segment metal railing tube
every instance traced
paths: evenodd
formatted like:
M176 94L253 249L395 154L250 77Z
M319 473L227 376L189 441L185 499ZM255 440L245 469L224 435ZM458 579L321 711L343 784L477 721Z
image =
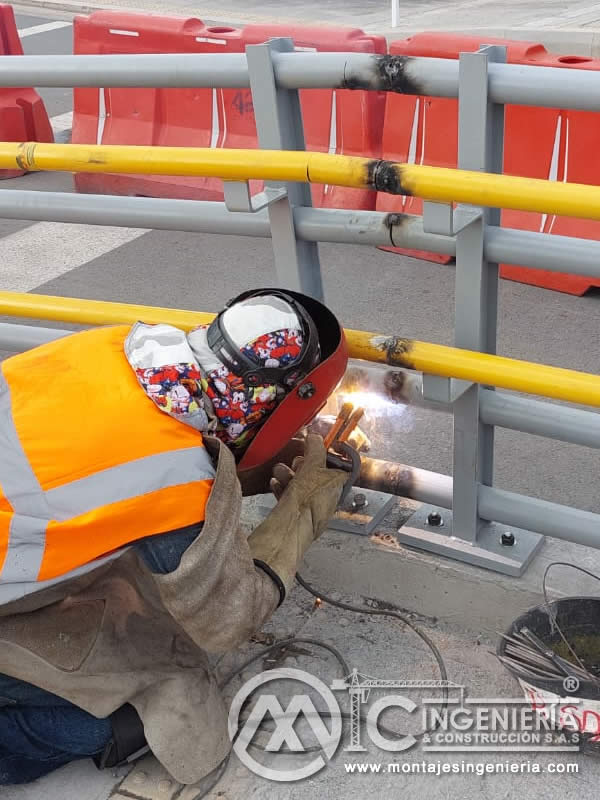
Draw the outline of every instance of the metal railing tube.
M74 331L63 329L55 329L26 325L7 323L0 323L0 351L21 352L71 334Z
M356 485L362 488L371 489L451 509L452 505L452 492L453 478L449 476L394 462L370 458L361 455L361 472Z
M480 406L482 422L584 446L600 448L600 414L578 409L573 409L482 388ZM427 401L422 396L422 380L419 374L397 371L390 372L374 367L357 367L357 362L350 365L340 389L342 391L372 391L394 401L439 411L450 412L449 406ZM21 352L72 333L70 330L0 322L0 351ZM391 389L385 377L392 374L404 378L399 389L397 382Z
M489 82L489 95L491 100L500 104L510 104L578 110L596 111L600 110L600 76L597 71L573 70L563 68L490 63L488 68Z
M102 55L33 55L0 57L0 87L20 85L41 87L107 87L158 88L177 87L200 88L247 88L250 84L246 55L242 53L194 54L111 55L109 59ZM285 89L308 88L344 88L400 91L407 94L423 94L446 97L458 97L458 60L425 58L393 59L391 70L389 57L349 52L345 53L274 53L274 68L278 86Z
M594 374L513 359L500 356L389 335L382 335L365 331L345 329L350 357L431 374L471 381L485 385L493 385L511 390L600 407L600 376ZM167 322L187 330L213 320L215 314L202 312L37 294L0 291L0 315L46 319L86 325L132 323L142 319L148 323Z
M508 394L504 392L496 392L482 388L480 395L480 419L485 423L574 444L600 449L600 414L585 410L571 408Z
M487 226L485 233L485 257L491 262L526 266L556 272L566 272L583 276L600 277L600 242L592 240L491 226Z
M62 192L45 192L13 189L9 192L0 192L0 218L72 223L224 234L233 234L269 238L271 233L266 209L256 212L230 212L224 203L211 201L77 194ZM297 238L308 241L383 246L395 245L454 255L456 248L454 238L424 232L422 217L369 211L298 207L293 210ZM600 244L581 240L593 250L596 244L595 260L600 266Z
M51 87L99 87L166 88L171 87L194 88L249 88L249 79L246 55L241 53L213 54L111 54L109 58L104 55L46 55L0 56L0 87L22 86Z
M223 203L208 201L68 193L10 189L5 192L0 191L0 217L7 219L22 219L54 222L184 231L202 233L231 234L267 238L271 237L270 227L266 210L250 213L229 211Z
M0 192L0 214L1 218L103 225L224 234L235 234L267 238L271 235L266 209L253 213L229 212L222 202L136 197L126 197L18 190L14 189L9 192ZM296 207L294 213L297 237L302 240L375 246L396 246L455 255L455 238L424 232L422 217L369 211ZM488 226L485 235L485 256L489 261L518 265L526 263L529 267L600 278L600 241Z
M395 195L415 195L429 201L447 203L458 202L494 208L502 208L600 220L600 187L586 184L556 182L501 174L393 162L379 159L295 150L256 150L183 147L79 144L60 144L33 142L0 142L0 168L27 170L98 172L214 177L236 181L259 179L275 181L321 183L336 186L371 189Z
M459 60L449 59L378 56L364 53L319 53L316 59L313 53L293 53L289 54L277 54L274 58L277 81L282 88L341 88L389 91L405 94L417 94L452 98L458 96Z
M242 53L220 53L216 54L165 54L111 55L110 60L103 55L36 55L0 57L0 86L75 87L127 87L150 88L182 87L195 88L249 88L249 77L246 56ZM277 82L283 88L346 88L396 92L406 94L457 97L459 60L384 56L355 53L280 53L274 57ZM551 67L490 63L489 68L489 96L492 101L499 103L595 111L600 110L600 76L594 71L560 69Z
M293 210L297 236L305 240L352 244L361 244L373 246L397 246L409 249L424 250L454 256L456 252L455 238L424 232L422 217L405 214L389 214L381 212L297 207ZM600 259L600 244L597 245L597 258Z
M600 548L600 515L574 508L522 495L488 486L480 485L478 491L480 515L483 519L521 528L590 547Z

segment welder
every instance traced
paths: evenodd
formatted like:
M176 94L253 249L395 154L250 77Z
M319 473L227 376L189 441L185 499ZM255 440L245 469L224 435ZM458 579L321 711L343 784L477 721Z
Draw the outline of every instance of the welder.
M225 706L209 659L249 640L283 601L306 549L323 532L339 501L348 474L328 467L322 438L306 437L301 458L293 435L314 417L343 375L348 360L343 331L333 314L321 303L295 292L266 289L246 292L229 303L213 322L188 333L166 324L102 327L76 333L4 360L0 380L0 784L29 782L77 758L92 756L101 767L118 765L148 746L177 782L195 783L222 762L230 749ZM242 494L265 492L271 488L279 500L272 511L248 537L239 523Z

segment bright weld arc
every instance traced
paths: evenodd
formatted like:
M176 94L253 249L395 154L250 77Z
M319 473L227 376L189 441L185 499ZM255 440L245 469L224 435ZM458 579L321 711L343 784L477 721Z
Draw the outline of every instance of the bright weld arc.
M379 409L390 409L395 408L402 411L406 406L403 404L395 403L378 393L366 391L347 392L340 392L337 396L343 402L351 402L355 409L359 407L364 408L366 416L369 416L369 412Z

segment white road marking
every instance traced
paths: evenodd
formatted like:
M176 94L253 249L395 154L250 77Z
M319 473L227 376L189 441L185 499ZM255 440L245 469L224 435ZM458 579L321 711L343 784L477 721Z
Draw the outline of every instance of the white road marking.
M33 35L72 26L72 22L64 21L54 21L17 30L20 38L22 38Z
M121 29L109 29L109 33L113 35L127 36L134 37L139 37L140 33L137 31L133 31Z
M145 229L124 228L48 222L39 222L0 239L0 285L2 290L27 292L48 281L53 279L140 237L147 233Z
M96 144L101 145L102 142L107 115L106 110L106 95L110 96L110 89L98 88L99 93L98 98L99 106L97 132L97 140Z
M66 143L70 142L73 122L73 112L71 111L52 117L50 120L56 143Z
M210 148L214 148L217 147L220 131L217 98L217 92L216 88L212 88L212 120L211 135Z

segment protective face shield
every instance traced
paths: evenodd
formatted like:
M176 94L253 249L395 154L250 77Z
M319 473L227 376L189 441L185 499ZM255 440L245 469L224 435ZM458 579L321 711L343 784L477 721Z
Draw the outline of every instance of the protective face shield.
M243 421L250 420L250 424L238 442L231 442L242 454L239 464L241 470L255 467L273 458L294 435L317 414L345 373L348 355L343 331L333 313L319 302L305 295L287 290L263 289L243 293L231 301L205 332L205 341L213 360L212 366L206 364L206 354L200 361L215 389L220 390L218 376L228 376L227 388L230 395L232 384L245 393L239 406L255 408ZM219 418L218 404L228 402L208 391ZM234 421L228 427L232 440L237 428Z

